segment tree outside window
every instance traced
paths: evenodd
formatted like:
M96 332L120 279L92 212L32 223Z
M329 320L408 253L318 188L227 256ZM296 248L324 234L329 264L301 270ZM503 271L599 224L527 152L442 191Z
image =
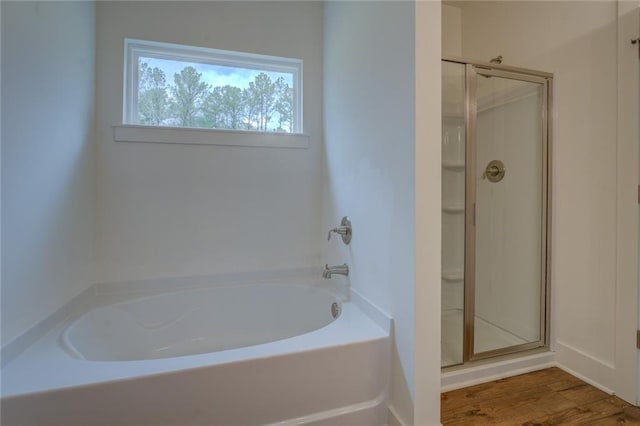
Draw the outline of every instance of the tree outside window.
M172 126L291 133L293 128L293 83L291 74L184 62L142 57L138 57L138 106L137 115L139 124L163 126Z

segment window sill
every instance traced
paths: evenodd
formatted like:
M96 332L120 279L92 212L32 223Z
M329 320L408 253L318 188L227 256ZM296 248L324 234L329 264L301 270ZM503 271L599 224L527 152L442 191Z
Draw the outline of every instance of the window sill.
M235 130L186 128L133 125L122 124L114 126L114 140L118 142L175 144L202 145L235 146L249 147L307 149L309 145L309 135L298 133L259 132Z

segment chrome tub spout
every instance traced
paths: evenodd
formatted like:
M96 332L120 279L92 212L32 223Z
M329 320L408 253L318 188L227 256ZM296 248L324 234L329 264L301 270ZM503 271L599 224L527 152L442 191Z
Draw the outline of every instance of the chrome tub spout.
M329 267L328 264L325 264L325 268L322 274L323 279L328 279L332 278L332 275L335 274L347 276L349 275L349 268L347 264L346 263L342 265L338 265Z

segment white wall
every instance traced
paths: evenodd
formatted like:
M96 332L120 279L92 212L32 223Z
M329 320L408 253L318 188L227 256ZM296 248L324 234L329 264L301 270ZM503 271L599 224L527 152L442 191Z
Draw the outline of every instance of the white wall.
M418 1L415 6L415 156L415 231L415 328L414 332L415 352L415 369L414 373L415 397L414 421L416 425L440 425L440 406L441 350L440 346L441 306L441 191L442 128L441 123L442 112L441 21L441 3L436 1Z
M619 243L617 217L617 176L618 158L616 134L617 126L617 87L616 83L617 43L616 21L617 9L615 1L589 2L467 2L457 3L462 9L462 42L463 57L487 60L500 54L504 56L504 64L549 71L555 74L554 102L555 112L553 158L552 322L558 359L563 364L588 378L625 396L617 377L626 374L617 367L625 363L624 357L635 356L632 339L622 340L617 336L616 311L635 311L635 302L624 296L628 287L635 288L636 283L620 280L616 252Z
M442 4L442 56L462 56L462 17L460 8L453 4Z
M353 226L353 238L349 247L336 240L327 245L326 261L331 264L349 263L350 281L352 287L392 316L395 321L395 347L393 351L392 382L392 404L410 424L413 418L414 316L413 296L414 288L414 173L413 166L414 144L414 95L412 82L414 78L414 58L413 5L409 3L329 2L325 4L325 36L324 99L327 188L326 203L330 208L324 222L327 228L338 223L341 216L350 215Z
M98 192L100 199L98 211L98 280L105 282L158 277L182 276L314 266L321 266L320 249L325 233L320 227L322 139L322 4L314 2L105 2L97 3L97 84ZM114 143L111 126L122 121L122 92L123 41L126 37L304 59L304 132L310 135L309 150L287 149Z
M94 200L93 194L94 168L92 135L94 90L95 5L90 2L3 2L2 6L2 318L2 341L3 345L55 311L94 282L95 275Z
M439 310L420 327L425 332L419 339L437 349L435 354L426 350L416 359L416 306L421 305L415 300L416 280L416 189L414 164L416 151L416 25L416 5L409 2L326 2L325 8L324 57L324 101L327 188L325 194L325 229L337 225L342 215L350 215L353 226L353 241L346 247L337 238L326 244L325 261L331 264L349 263L350 269L350 282L353 289L394 317L395 336L392 367L391 408L401 422L414 423L414 401L423 403L420 424L438 424L438 380L430 380L439 375ZM435 92L427 90L438 103L433 112L436 137L434 143L438 150L440 145L439 112L439 30L440 10L438 2L423 24L435 28L437 67L428 78L434 79ZM415 393L416 364L419 358L423 363L424 393ZM437 267L433 269L436 277L433 290L428 296L436 299L439 307L439 255L425 261L435 260ZM439 178L429 188L439 210ZM439 247L439 221L436 240L431 241Z
M639 248L638 243L639 213L637 195L639 181L640 127L640 61L638 61L638 45L631 44L630 40L638 37L640 33L640 0L618 1L618 45L618 133L617 154L618 204L617 208L618 220L618 242L617 253L618 275L616 320L618 325L616 332L616 343L618 352L631 352L637 355L626 358L617 364L622 368L615 368L619 373L617 382L626 389L617 391L635 405L639 404L638 386L640 386L639 366L640 354L627 337L640 329L638 310L638 281ZM631 397L636 394L635 402Z

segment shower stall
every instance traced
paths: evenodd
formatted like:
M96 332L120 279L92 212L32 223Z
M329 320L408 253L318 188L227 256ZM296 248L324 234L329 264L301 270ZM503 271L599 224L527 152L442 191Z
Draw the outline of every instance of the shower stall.
M542 347L548 344L549 324L550 167L551 93L553 74L513 67L491 62L472 62L457 58L444 58L442 62L442 126L442 366L446 367L486 358Z

